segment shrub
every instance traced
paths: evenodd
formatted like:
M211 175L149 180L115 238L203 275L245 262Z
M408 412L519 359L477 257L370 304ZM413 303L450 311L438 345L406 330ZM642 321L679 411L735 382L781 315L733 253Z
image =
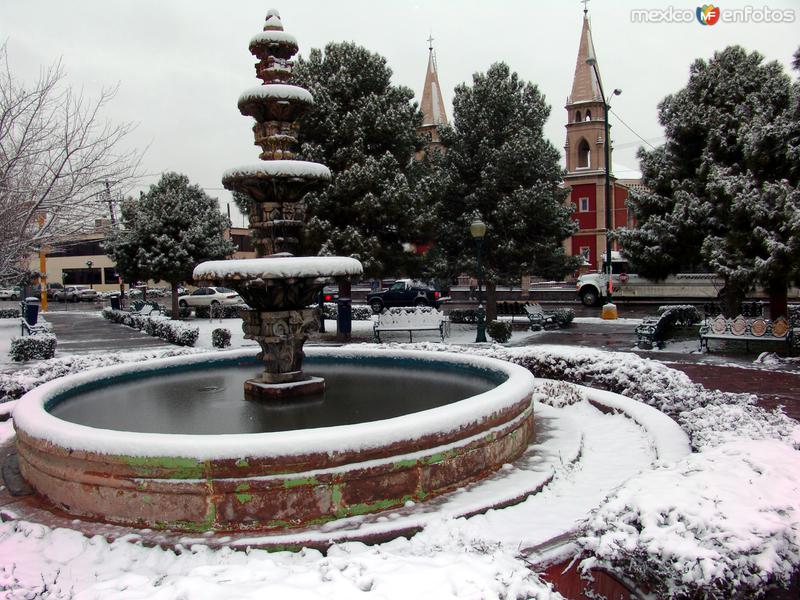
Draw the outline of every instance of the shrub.
M559 328L564 328L570 326L574 318L574 313L573 309L569 308L560 308L552 311L555 321Z
M0 319L8 318L9 319L16 319L21 317L20 309L0 309Z
M217 328L212 331L212 345L217 348L223 348L227 347L231 345L231 331L225 328Z
M507 343L511 336L512 326L510 322L500 321L495 320L488 323L486 327L487 332L494 341L500 343Z
M451 323L464 324L472 324L477 323L477 309L452 309L449 313L449 319Z
M367 321L371 320L373 314L371 308L367 305L355 304L357 305L351 305L352 313L352 320L359 321ZM328 302L323 304L323 319L336 320L338 317L338 307L336 303L332 302ZM316 304L311 307L316 309Z
M55 335L51 334L37 334L28 336L12 338L9 353L10 358L16 362L21 362L31 360L44 360L52 358L55 353L57 340Z
M240 316L239 311L243 308L242 305L221 305L214 307L213 318L237 318ZM212 318L212 306L199 306L195 308L195 316L198 318Z
M677 305L675 306L662 306L658 308L657 313L663 318L667 318L669 326L687 327L699 323L701 319L700 313L696 307L691 305Z
M185 323L173 321L160 317L152 317L134 314L124 311L105 308L102 312L103 317L113 322L123 324L139 330L143 330L150 335L161 338L171 343L183 346L194 346L199 336L199 328L190 326Z

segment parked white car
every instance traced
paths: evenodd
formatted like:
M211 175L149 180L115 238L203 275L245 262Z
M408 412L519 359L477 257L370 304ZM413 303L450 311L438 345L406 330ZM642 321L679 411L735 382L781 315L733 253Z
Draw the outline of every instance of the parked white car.
M17 300L21 298L22 292L20 287L16 287L9 288L4 288L0 289L0 300Z
M61 289L53 291L53 301L65 301L77 302L83 300L91 301L98 298L98 292L88 286L82 285L66 285L62 291Z
M242 298L233 290L223 287L206 287L199 288L190 294L179 297L179 306L184 308L188 307L230 305L243 304Z

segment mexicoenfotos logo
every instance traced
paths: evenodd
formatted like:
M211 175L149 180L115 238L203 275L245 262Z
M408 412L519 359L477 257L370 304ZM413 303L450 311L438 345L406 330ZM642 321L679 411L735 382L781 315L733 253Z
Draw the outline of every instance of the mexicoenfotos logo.
M712 5L705 5L696 8L696 17L699 23L704 26L709 25L713 25L717 23L720 17L720 9Z
M631 22L649 24L664 23L687 24L697 22L704 26L714 25L719 22L724 23L781 24L796 23L795 9L773 9L766 5L760 6L749 5L736 8L727 8L723 12L719 7L712 4L704 4L695 10L668 5L659 8L639 9L634 9L630 11Z

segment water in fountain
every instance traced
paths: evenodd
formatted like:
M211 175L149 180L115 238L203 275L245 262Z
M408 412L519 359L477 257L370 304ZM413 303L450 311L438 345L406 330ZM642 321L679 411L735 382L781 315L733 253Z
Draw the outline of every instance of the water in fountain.
M320 163L294 160L298 129L298 117L313 104L313 97L306 89L290 84L293 64L291 60L298 50L297 39L285 32L277 10L269 10L263 32L251 38L249 49L258 60L255 71L264 84L241 93L238 103L240 112L255 119L254 131L255 143L263 149L259 156L262 162L230 169L222 176L225 188L249 196L249 222L258 259L211 261L199 265L194 272L194 279L212 282L235 289L251 308L243 312L245 338L257 340L262 349L260 357L265 363L261 377L245 381L245 395L250 399L286 399L318 394L324 389L324 379L306 376L302 371L303 346L310 332L317 329L320 316L317 308L309 308L325 284L335 278L358 276L363 272L361 264L354 259L341 257L295 257L305 218L304 194L315 185L330 179L329 169Z

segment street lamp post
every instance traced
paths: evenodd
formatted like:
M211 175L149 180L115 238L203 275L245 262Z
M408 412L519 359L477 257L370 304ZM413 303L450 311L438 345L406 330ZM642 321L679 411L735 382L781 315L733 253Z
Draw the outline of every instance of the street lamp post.
M470 233L475 241L476 247L477 276L478 286L478 291L477 298L479 303L477 311L477 328L476 343L481 343L487 341L485 333L485 311L482 300L482 280L481 253L483 240L487 229L485 223L479 220L476 220L470 224Z
M604 145L605 179L605 223L606 245L606 255L604 266L608 278L606 291L607 297L607 304L612 304L613 297L611 247L611 240L610 235L611 227L613 198L611 198L610 183L610 147L609 124L609 113L610 107L609 100L605 97L597 65L596 57L592 54L585 62L593 68L600 93L604 106ZM622 93L620 89L614 89L611 95L619 95Z
M92 271L93 261L87 259L86 264L89 270L90 288L93 289L93 276Z

